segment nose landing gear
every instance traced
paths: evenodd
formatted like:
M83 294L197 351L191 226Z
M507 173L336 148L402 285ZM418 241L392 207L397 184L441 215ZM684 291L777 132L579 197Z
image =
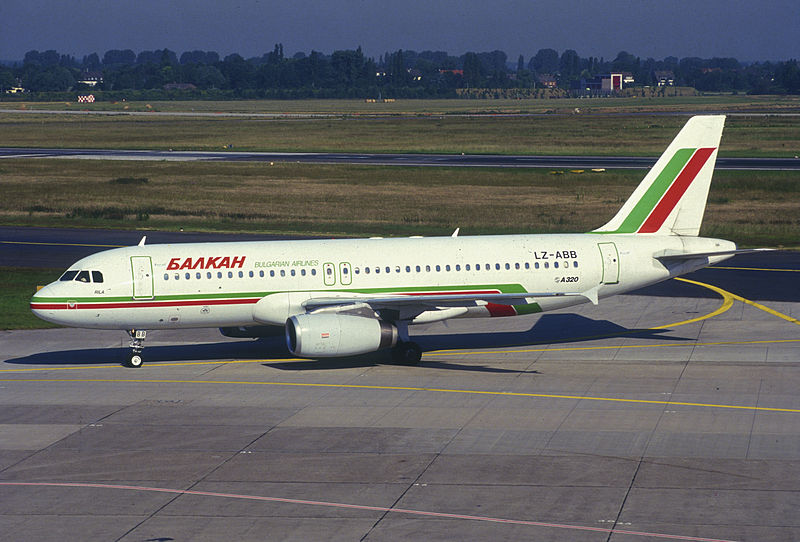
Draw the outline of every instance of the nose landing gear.
M137 368L142 367L143 361L141 354L144 347L143 343L146 337L146 330L138 330L135 329L129 330L127 332L131 339L130 344L131 351L126 360L125 366L133 368Z

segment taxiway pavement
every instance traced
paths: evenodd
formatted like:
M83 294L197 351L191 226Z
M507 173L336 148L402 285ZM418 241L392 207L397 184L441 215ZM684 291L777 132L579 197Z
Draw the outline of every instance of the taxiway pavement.
M695 296L702 285L669 280L670 295L624 295L564 311L507 319L452 321L413 330L426 351L419 367L395 366L381 353L340 360L307 361L289 358L278 340L227 340L212 330L151 332L148 338L143 369L121 368L127 339L124 333L65 329L0 332L0 540L455 540L629 541L634 540L725 540L780 541L800 539L800 308L799 300L755 302L732 293Z

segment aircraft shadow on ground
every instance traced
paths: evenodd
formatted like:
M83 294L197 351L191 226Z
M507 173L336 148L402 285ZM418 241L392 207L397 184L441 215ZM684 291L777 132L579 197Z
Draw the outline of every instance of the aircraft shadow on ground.
M597 320L574 314L544 314L528 330L509 332L461 333L412 336L424 351L459 349L477 349L528 346L577 343L606 338L620 337L677 341L692 341L686 338L663 336L666 330L643 329L630 329L606 320ZM390 352L385 351L349 357L297 360L287 349L282 337L271 337L255 340L224 341L215 343L151 346L145 348L144 355L147 363L156 362L207 361L238 359L245 360L271 359L263 365L283 370L329 370L391 364ZM107 348L52 351L6 360L6 363L26 365L102 364L120 363L126 358L128 348ZM446 369L491 372L520 372L474 364L458 364L422 358L424 366Z

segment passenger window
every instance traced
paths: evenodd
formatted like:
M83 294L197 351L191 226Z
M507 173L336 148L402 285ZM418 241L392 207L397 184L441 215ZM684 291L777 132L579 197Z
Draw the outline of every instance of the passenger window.
M95 283L102 283L103 281L103 276L101 272L99 271L92 271L91 273L92 277L92 281Z
M370 269L369 267L365 267L365 274L369 274L370 273Z
M331 276L333 274L333 270L332 267L328 267L326 270L326 274L329 276Z
M354 273L356 274L360 274L360 268L356 267L355 269L354 267Z
M164 279L165 281L169 280L169 276L166 272L164 275Z
M395 271L396 273L400 273L401 272L401 268L400 266L396 266Z
M569 267L569 262L567 261L568 262L564 262L564 267L567 268Z
M530 269L530 264L529 262L525 262L524 265L525 269L528 270Z
M178 280L180 279L180 275L179 273L175 273L174 276L174 280Z
M275 272L274 270L270 270L270 277L274 277L275 276Z
M500 270L500 264L498 263L495 264L495 269L498 270Z
M252 278L254 277L254 273L251 269L251 271L249 271L249 277Z
M544 268L547 269L549 268L549 262L544 262Z
M440 272L441 270L440 264L435 266L436 272Z
M465 271L470 271L470 264L465 264Z
M243 276L243 271L239 271L238 273L238 277L241 278L243 278L244 274Z
M283 270L280 270L280 275L281 277L285 277L286 275L285 270L281 269Z
M311 275L314 276L316 275L316 269L312 269L311 271Z
M61 276L59 280L62 281L71 281L78 275L79 271L75 270L70 270L68 271L67 271Z
M75 280L80 282L89 283L90 281L90 276L88 271L80 271L77 275L75 279Z
M296 276L296 270L291 268L290 273L292 277Z
M302 276L306 276L306 269L304 268L301 269L301 274Z
M212 273L211 272L207 272L206 278L209 279L213 278L212 277Z
M505 269L508 270L510 270L510 264L508 263L505 264Z
M197 272L196 275L196 279L201 279L201 273Z
M448 273L451 269L450 265L446 265L445 267L445 271L448 271Z
M540 267L540 266L539 262L535 262L534 267L535 265L535 269L539 269Z
M418 265L416 266L415 267L416 272L421 272L421 267Z
M408 266L407 265L405 269L407 273L410 273L411 272L411 268L412 267Z
M377 267L376 265L375 272L377 274L381 273L380 272L380 267Z
M573 261L573 267L577 268L578 267L578 263L577 261Z
M460 265L458 264L455 265L455 270L458 271L462 270L461 269Z
M426 265L425 267L425 271L428 272L432 271L431 270L430 265Z
M391 267L387 266L386 265L385 270L387 274L390 273L390 268Z
M265 274L263 270L260 270L259 272L259 276L260 278L264 278Z
M234 272L230 271L229 270L227 275L229 279L232 278L233 278L233 273Z
M476 264L475 267L476 271L480 271L481 270L481 266L480 264Z
M349 271L347 267L345 266L344 268L343 266L341 271L343 275L348 275L349 273Z
M218 272L217 274L217 278L220 279L222 279L223 275L222 272Z
M185 274L185 279L188 280L190 279L190 274L191 273L187 272Z
M554 268L559 268L559 264L558 262L554 262Z
M515 263L515 269L519 270L520 269L520 265L519 263Z

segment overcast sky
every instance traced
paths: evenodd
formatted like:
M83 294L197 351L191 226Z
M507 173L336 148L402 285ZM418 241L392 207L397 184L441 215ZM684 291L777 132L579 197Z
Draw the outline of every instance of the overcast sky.
M492 0L222 0L0 0L0 60L22 59L26 51L52 49L79 57L96 51L101 56L109 49L149 50L167 48L179 53L195 49L217 51L222 56L235 52L249 58L272 50L274 43L283 43L286 53L362 48L367 55L376 58L385 52L399 49L442 50L457 56L469 51L504 50L512 62L522 53L527 61L539 48L575 49L581 57L599 56L613 59L621 49L643 58L728 56L746 61L800 59L800 0Z

